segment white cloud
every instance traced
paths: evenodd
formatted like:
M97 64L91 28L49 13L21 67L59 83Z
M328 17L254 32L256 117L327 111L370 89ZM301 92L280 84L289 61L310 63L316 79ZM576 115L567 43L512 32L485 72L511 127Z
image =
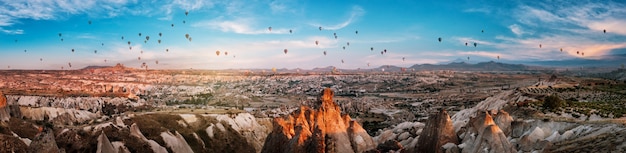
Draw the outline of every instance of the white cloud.
M277 28L272 28L272 31L269 31L269 27L259 28L252 28L257 26L253 26L256 20L249 18L242 18L231 20L223 20L220 18L208 21L201 21L192 25L194 27L203 27L218 30L224 32L230 32L240 34L285 34L289 33L289 29Z
M463 10L463 12L474 13L483 13L487 14L491 13L491 10L490 10L486 8L471 8Z
M349 25L365 14L365 10L359 6L353 6L351 11L350 13L350 17L345 21L341 23L334 25L324 25L314 24L313 26L317 27L321 26L323 29L328 30L338 30L343 28Z
M512 32L518 36L520 36L525 33L522 29L521 26L520 26L516 24L513 24L507 27L512 31Z
M1 27L0 28L0 32L2 32L8 34L13 34L11 35L16 34L22 34L25 32L21 29L13 30L8 30Z

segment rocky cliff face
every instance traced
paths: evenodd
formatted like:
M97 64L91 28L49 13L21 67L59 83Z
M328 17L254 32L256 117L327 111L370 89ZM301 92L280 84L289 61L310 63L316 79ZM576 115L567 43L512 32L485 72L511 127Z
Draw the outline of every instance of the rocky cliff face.
M10 117L7 103L7 99L5 95L1 92L0 93L0 121L8 121Z
M430 116L428 122L427 120L426 126L419 138L418 142L418 146L417 150L420 152L431 153L440 153L445 151L441 147L449 143L456 145L460 142L459 141L453 127L453 124L446 110L440 110L438 113Z
M262 152L331 152L339 152L343 153L356 152L362 152L376 148L376 144L373 140L361 126L347 115L342 115L339 107L332 99L334 95L333 91L327 88L323 92L319 108L315 109L303 106L289 115L281 118L275 118L273 124L274 128L267 138L263 147Z

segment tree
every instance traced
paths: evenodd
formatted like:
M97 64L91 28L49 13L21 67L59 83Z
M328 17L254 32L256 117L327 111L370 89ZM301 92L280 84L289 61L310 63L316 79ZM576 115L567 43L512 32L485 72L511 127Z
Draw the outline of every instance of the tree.
M557 94L552 94L552 95L545 97L543 103L543 107L546 109L554 110L560 108L563 104L562 100L559 98Z

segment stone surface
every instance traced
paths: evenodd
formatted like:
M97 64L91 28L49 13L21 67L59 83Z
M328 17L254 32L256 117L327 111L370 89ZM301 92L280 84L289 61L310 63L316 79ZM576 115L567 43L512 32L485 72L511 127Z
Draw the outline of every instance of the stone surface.
M334 92L328 88L323 91L319 108L315 109L303 106L289 115L281 118L275 118L273 124L273 129L266 139L261 152L338 152L343 153L358 152L362 152L373 149L376 145L374 141L358 123L353 121L348 115L342 115L338 105L333 100Z
M446 111L442 109L436 114L430 116L423 131L420 136L418 142L418 146L417 151L421 152L436 153L441 153L444 151L439 148L448 143L458 144L459 142L458 138L455 132L452 121L451 121L450 117Z
M55 140L55 136L54 135L50 129L44 128L42 132L38 133L33 140L28 148L28 152L40 152L53 153L57 153L61 152L58 147Z

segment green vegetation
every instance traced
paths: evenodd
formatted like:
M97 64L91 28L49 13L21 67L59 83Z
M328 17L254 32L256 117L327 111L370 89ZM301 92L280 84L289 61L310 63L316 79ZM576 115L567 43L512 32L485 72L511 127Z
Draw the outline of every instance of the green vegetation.
M554 94L549 96L548 96L544 98L543 104L543 108L546 109L555 110L559 108L563 105L563 101L557 96L559 95Z

